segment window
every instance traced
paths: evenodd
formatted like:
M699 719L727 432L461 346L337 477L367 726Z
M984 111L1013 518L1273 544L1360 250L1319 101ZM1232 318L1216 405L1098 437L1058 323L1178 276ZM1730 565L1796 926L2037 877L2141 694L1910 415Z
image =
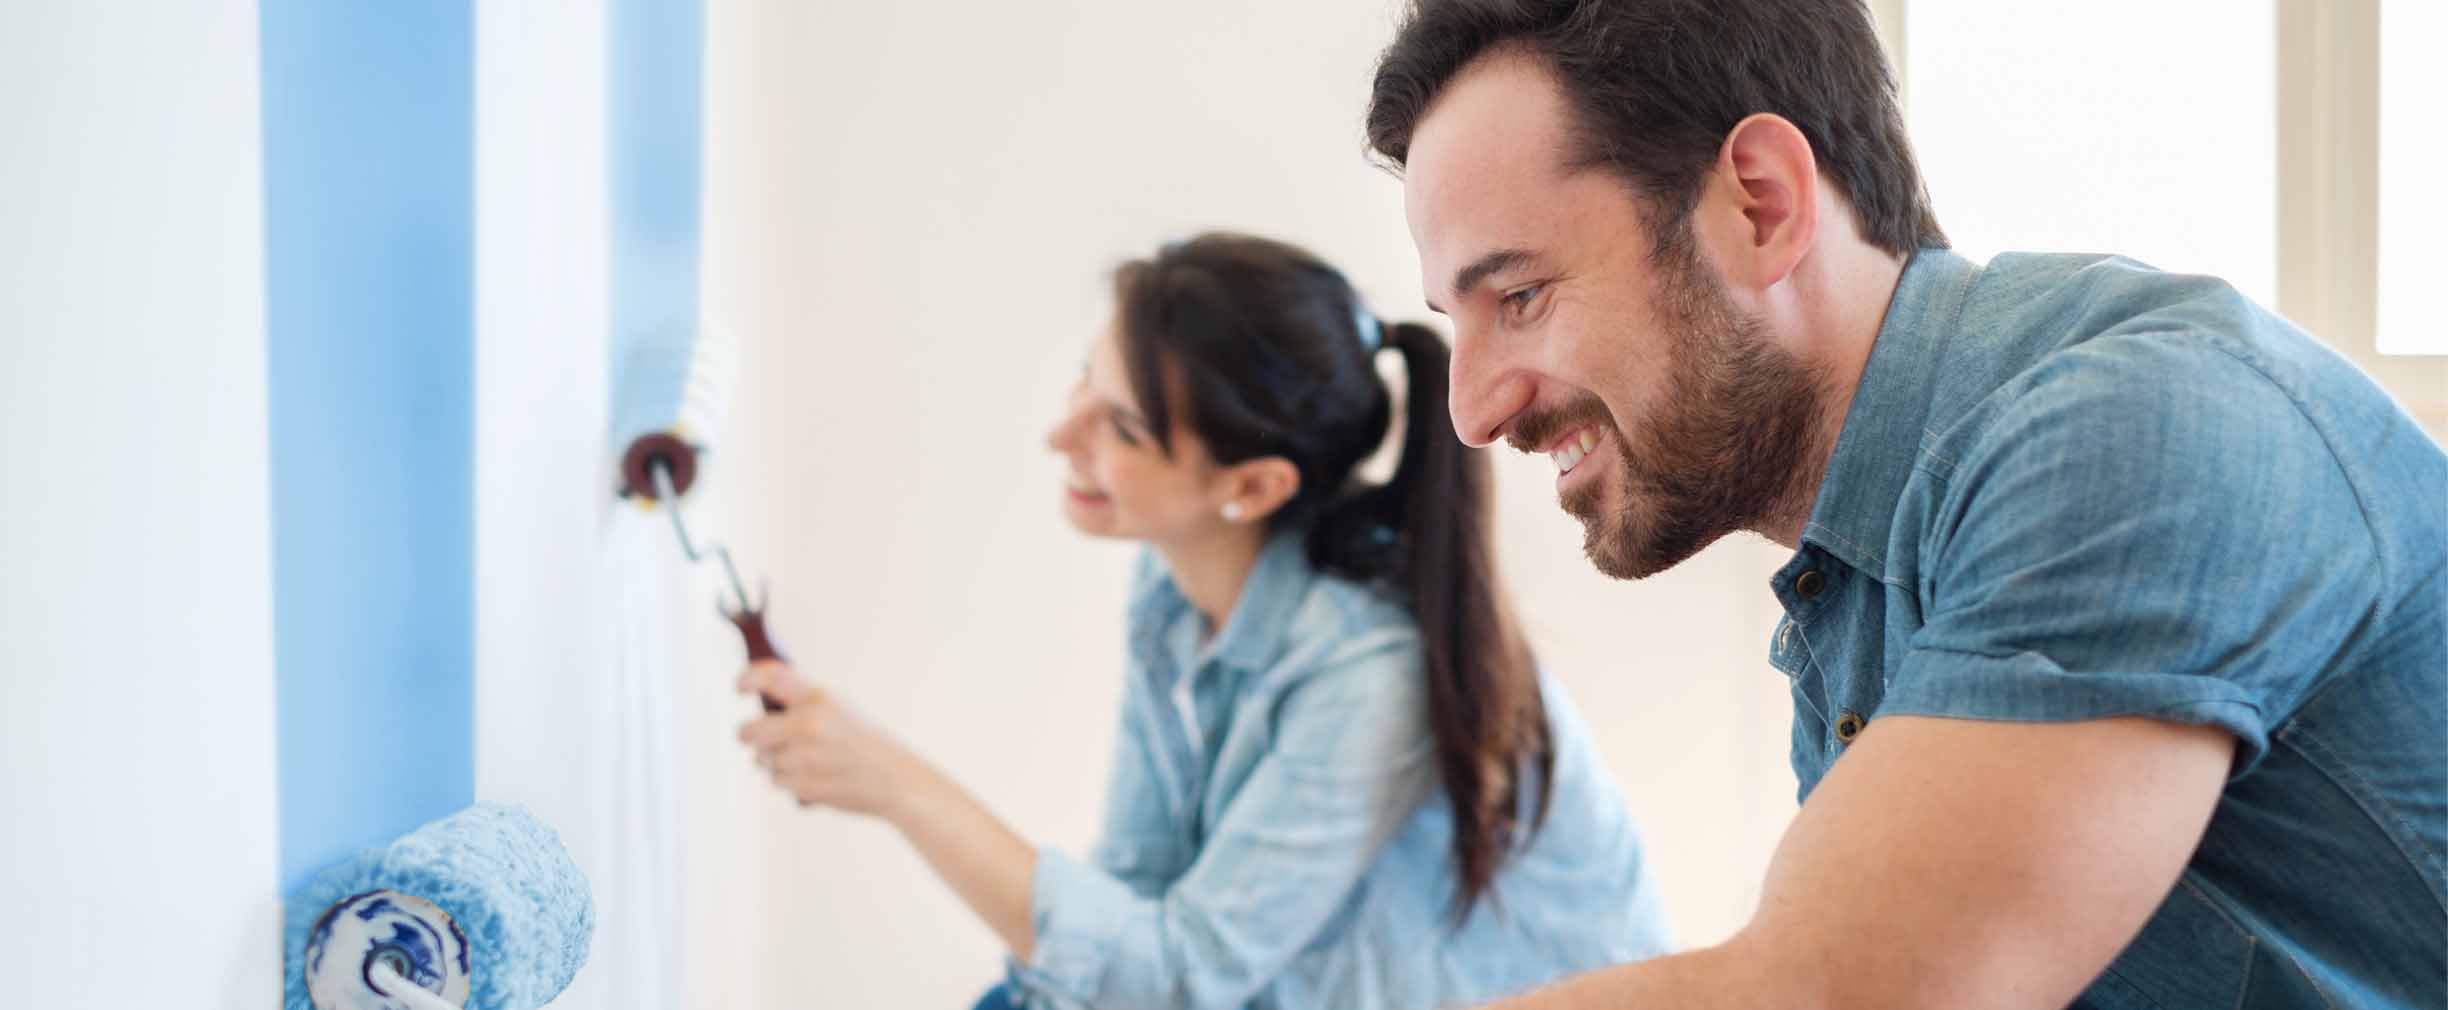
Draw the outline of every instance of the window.
M2448 157L2440 126L2440 99L2448 94L2448 66L2436 50L2440 40L2448 37L2448 7L2435 0L2383 0L2380 10L2378 76L2378 223L2376 343L2381 354L2448 354L2448 325L2421 294L2424 287L2435 283L2448 264L2437 243L2448 230L2448 202L2438 168Z
M2036 15L2030 7L1948 0L1907 0L1903 22L1907 118L1941 223L1959 249L1976 259L2011 250L2120 253L2171 271L2219 275L2262 304L2277 304L2276 0L2197 0L2138 4L2123 0L2065 0Z

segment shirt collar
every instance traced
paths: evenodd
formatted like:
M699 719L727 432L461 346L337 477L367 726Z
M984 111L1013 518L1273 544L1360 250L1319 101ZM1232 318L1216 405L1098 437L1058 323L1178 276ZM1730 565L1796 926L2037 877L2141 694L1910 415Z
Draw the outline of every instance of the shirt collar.
M1293 614L1317 575L1306 556L1306 529L1289 529L1272 534L1261 551L1222 630L1211 638L1193 670L1210 659L1249 674L1263 670L1282 653ZM1157 604L1154 611L1168 628L1175 621L1200 619L1196 611L1181 594L1168 570L1152 585L1152 598L1141 605Z
M1951 250L1934 248L1916 251L1903 270L1850 405L1802 539L1861 571L1884 577L1884 554L1896 507L1924 438L1942 346L1952 335L1967 291L1981 268Z

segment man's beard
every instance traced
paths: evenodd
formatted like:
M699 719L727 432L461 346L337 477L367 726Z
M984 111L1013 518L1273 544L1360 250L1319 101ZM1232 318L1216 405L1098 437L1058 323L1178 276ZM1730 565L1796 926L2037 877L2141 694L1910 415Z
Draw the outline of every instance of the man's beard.
M1618 579L1642 579L1673 567L1730 533L1803 511L1814 501L1825 461L1817 451L1822 403L1828 394L1822 372L1770 341L1760 320L1742 313L1694 254L1661 253L1656 303L1668 340L1667 378L1661 403L1626 432L1596 395L1589 395L1519 424L1514 444L1535 446L1586 423L1611 429L1621 475L1615 508L1606 509L1604 480L1587 481L1560 496L1561 507L1585 525L1585 553L1599 572Z

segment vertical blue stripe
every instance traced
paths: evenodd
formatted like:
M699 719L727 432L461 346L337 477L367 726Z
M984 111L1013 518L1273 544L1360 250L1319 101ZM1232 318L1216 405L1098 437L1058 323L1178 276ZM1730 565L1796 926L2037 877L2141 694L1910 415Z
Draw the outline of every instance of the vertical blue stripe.
M472 802L472 500L473 12L468 2L371 3L263 0L261 10L268 384L272 488L282 881L285 890L354 849L374 845Z
M686 346L684 335L693 334L698 324L703 20L700 0L612 0L609 25L608 100L611 260L610 360L618 364L634 360L632 353L647 344Z

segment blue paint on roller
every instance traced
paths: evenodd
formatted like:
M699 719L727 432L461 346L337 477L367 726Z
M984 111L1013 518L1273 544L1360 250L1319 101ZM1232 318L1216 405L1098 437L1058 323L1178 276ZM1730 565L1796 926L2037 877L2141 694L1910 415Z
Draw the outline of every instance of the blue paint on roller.
M473 628L473 12L468 2L332 3L325 0L263 0L260 7L267 338L282 883L291 889L312 869L465 806L473 799L472 708Z
M285 922L286 1010L313 1010L303 980L327 952L313 941L335 907L369 892L390 891L427 900L445 912L463 937L461 952L473 952L460 966L471 979L467 1010L533 1010L562 992L584 964L593 932L594 910L587 882L551 828L518 807L483 803L424 826L384 847L364 851L320 871L288 896ZM420 937L401 929L392 937L421 977L442 947L437 938ZM375 909L380 900L354 910L362 919Z

